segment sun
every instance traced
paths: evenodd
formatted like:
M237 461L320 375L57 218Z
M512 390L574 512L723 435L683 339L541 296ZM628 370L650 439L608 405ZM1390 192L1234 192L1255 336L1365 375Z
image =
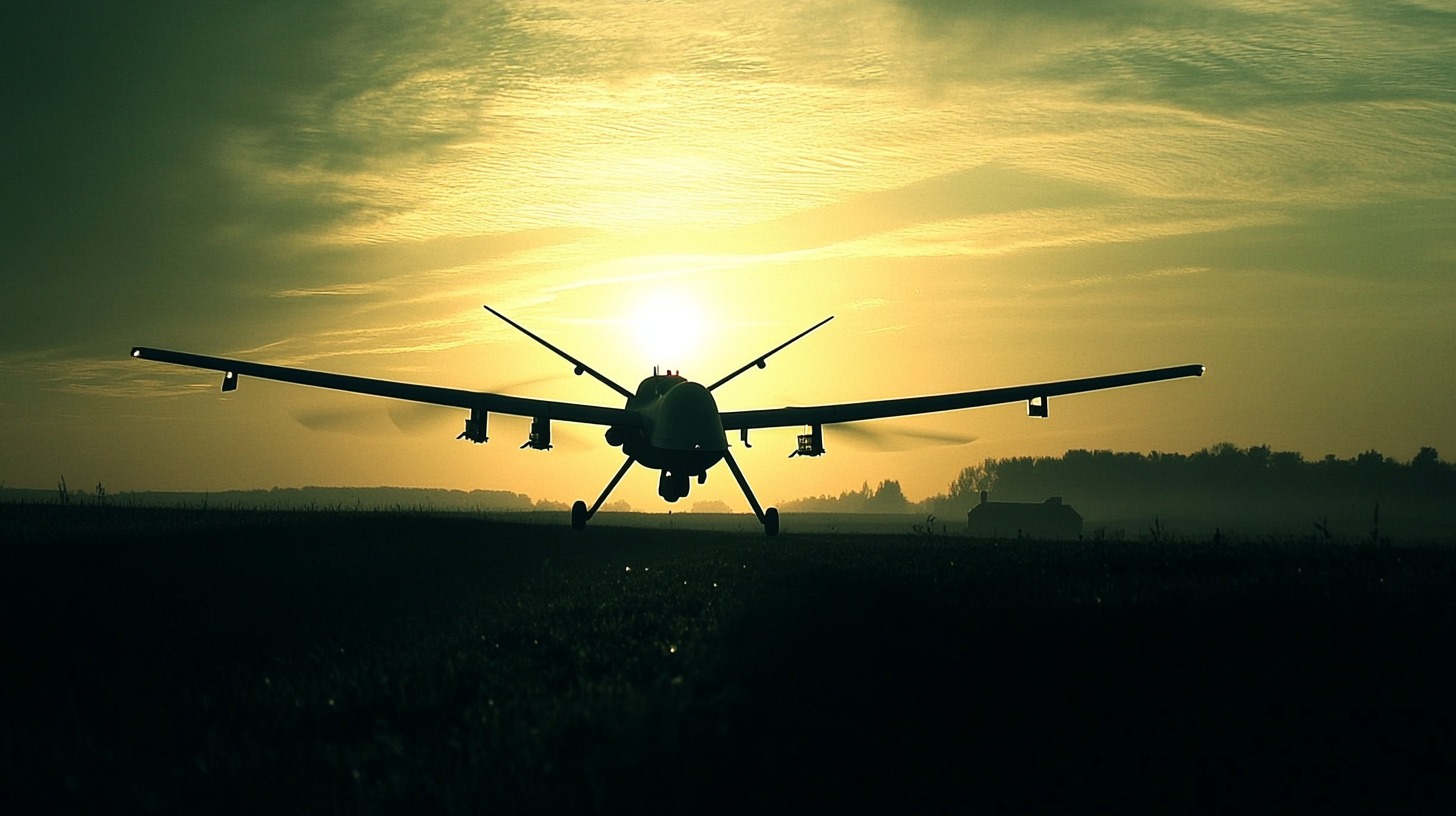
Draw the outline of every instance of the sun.
M650 293L632 310L631 327L638 352L645 358L648 364L676 369L686 363L691 363L701 344L704 329L703 312L695 300L676 290Z

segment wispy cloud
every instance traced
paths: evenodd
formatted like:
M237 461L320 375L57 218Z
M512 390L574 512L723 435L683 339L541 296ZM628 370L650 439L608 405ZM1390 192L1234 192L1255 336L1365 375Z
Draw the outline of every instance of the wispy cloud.
M218 388L218 383L200 384L196 373L143 364L131 359L99 359L74 356L69 350L57 349L4 355L0 359L0 369L15 381L27 381L46 393L78 396L135 399L178 396Z
M1165 278L1183 277L1208 273L1211 269L1196 267L1179 267L1113 275L1109 274L1082 278L1076 278L1052 284L1038 283L1027 283L1024 288L1034 291L1042 291L1052 288L1088 288Z
M288 289L275 292L270 296L277 298L306 297L329 297L352 296L372 294L384 291L387 287L380 284L341 284L332 286Z
M870 336L879 334L903 332L908 327L902 324L897 324L893 325L883 325L859 332L857 333L863 336Z

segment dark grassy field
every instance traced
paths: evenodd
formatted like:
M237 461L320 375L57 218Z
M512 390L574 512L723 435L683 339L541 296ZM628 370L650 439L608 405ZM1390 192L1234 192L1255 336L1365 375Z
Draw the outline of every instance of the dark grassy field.
M1297 803L1337 811L1456 813L1456 553L1449 549L1302 543L980 543L941 536L780 536L602 526L583 532L446 514L282 512L0 505L0 604L3 608L3 780L8 811L320 812L735 811L816 807L1011 812L1031 810L1199 811L1286 810Z

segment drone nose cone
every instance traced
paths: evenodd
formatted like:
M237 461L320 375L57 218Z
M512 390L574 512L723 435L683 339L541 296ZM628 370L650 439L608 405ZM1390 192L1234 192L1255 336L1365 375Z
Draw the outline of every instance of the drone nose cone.
M727 449L726 437L715 401L709 391L699 383L684 381L675 385L662 396L652 434L651 442L656 447L677 450L700 450L721 451Z

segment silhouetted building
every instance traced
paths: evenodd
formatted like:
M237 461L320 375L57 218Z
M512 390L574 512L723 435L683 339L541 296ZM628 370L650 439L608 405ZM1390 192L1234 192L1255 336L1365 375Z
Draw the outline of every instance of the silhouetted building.
M1024 538L1058 540L1075 540L1081 537L1083 518L1069 505L1063 504L1061 497L1051 497L1040 503L998 502L989 501L987 491L981 491L979 504L968 512L968 532L973 537L996 538Z

